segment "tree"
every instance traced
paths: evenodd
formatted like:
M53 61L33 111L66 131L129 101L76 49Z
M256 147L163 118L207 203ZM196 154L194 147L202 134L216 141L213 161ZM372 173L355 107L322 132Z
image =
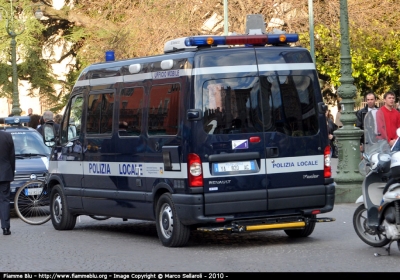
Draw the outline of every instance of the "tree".
M31 85L29 91L30 95L35 95L34 90L40 88L40 95L52 95L54 92L53 85L55 81L48 69L49 65L48 61L42 59L41 55L42 51L41 44L43 41L42 33L43 27L34 17L32 7L30 1L22 0L11 6L9 1L0 0L0 4L8 13L3 10L2 15L3 20L0 23L0 83L3 87L0 87L0 97L6 97L11 98L12 94L12 72L11 49L10 44L11 38L6 31L7 26L17 33L23 32L16 37L17 47L17 62L18 77L19 81L27 80Z

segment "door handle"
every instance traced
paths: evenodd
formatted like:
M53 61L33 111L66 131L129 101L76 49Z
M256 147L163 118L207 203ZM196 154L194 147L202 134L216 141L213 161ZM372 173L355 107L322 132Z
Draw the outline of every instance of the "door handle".
M266 148L266 157L269 158L274 158L279 156L279 151L277 147L270 147Z

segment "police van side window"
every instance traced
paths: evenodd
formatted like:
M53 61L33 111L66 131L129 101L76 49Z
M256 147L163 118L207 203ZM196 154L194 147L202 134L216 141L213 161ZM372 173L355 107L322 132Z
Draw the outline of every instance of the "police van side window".
M119 107L119 126L118 130L120 136L139 136L141 131L142 123L142 111L144 95L144 89L141 87L131 87L129 88L125 88L121 90L121 93Z
M66 110L65 114L66 116L63 121L61 129L61 143L67 143L73 139L78 138L81 133L81 125L83 106L83 99L82 95L76 95L71 99L70 106Z
M209 134L230 134L259 132L271 128L271 110L268 110L269 105L269 96L265 96L263 101L260 96L260 87L258 77L248 77L246 78L237 78L229 79L209 80L203 84L203 122L204 130ZM262 103L266 110L262 111Z
M261 76L262 94L267 94L272 96L271 105L275 129L277 131L293 137L298 137L311 135L315 135L318 131L318 120L315 107L316 106L312 81L309 76L295 75L283 75L277 76L275 75Z
M151 88L150 94L150 98L148 110L148 133L150 136L155 135L176 135L178 131L179 107L179 97L181 88L179 83L175 83L173 84L156 85Z
M114 96L113 92L110 93L100 93L90 94L88 100L87 114L86 129L87 134L112 134L113 107L114 101Z

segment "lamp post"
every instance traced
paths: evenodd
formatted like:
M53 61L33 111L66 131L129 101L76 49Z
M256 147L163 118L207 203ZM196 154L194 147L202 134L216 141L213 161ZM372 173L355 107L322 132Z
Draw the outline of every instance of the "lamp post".
M4 13L6 17L6 30L11 39L10 48L11 46L11 53L12 75L12 83L13 87L12 100L12 104L13 102L11 113L15 116L20 116L22 111L20 107L19 99L18 82L18 77L16 57L16 37L24 32L25 28L24 24L18 21L14 21L14 17L13 4L12 0L10 0L10 12L8 12L6 8L0 6L0 13ZM39 19L44 15L40 9L40 3L39 7L35 14L36 19ZM1 14L0 17L1 20Z
M316 63L315 56L314 37L314 26L313 7L313 0L308 0L308 4L309 12L308 10L309 16L309 24L310 42L310 52L314 63Z
M224 0L223 4L224 6L224 34L225 36L228 35L228 0Z
M334 133L338 140L339 154L337 173L335 180L337 184L335 202L340 203L355 202L359 195L361 195L361 185L363 177L359 172L358 167L360 160L360 137L363 131L354 126L356 119L354 108L354 98L357 90L353 83L350 49L349 40L349 33L347 0L340 0L340 21L341 47L340 51L341 55L341 76L340 81L341 85L338 89L338 94L342 99L341 103L345 106L340 119L343 123L343 127L335 131Z

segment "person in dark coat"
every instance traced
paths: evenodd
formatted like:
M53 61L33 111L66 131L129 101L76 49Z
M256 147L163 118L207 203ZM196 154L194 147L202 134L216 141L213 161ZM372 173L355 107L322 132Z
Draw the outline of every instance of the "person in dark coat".
M10 198L9 200L10 192L10 183L14 180L15 166L15 154L14 143L11 134L7 132L0 131L0 171L0 212L1 226L3 230L3 235L10 235Z
M45 111L43 114L42 119L43 117L43 123L46 124L53 124L56 134L58 134L60 125L54 122L53 117L54 119L54 115L53 112L49 111ZM37 131L43 135L43 127L42 125L37 128Z

